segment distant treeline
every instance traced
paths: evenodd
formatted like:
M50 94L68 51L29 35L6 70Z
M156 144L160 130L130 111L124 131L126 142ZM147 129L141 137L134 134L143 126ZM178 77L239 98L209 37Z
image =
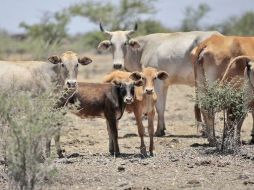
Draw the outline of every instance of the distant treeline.
M240 16L228 18L221 23L213 25L201 25L201 21L211 9L207 4L201 4L197 7L186 7L184 14L184 17L178 28L169 28L163 25L159 20L155 20L152 15L158 11L153 7L157 0L120 0L118 4L116 4L109 2L103 2L88 0L86 2L73 5L53 14L45 13L39 23L33 25L29 25L23 21L19 26L25 29L25 34L12 35L12 36L2 30L0 33L0 43L5 45L0 47L0 58L4 58L12 53L16 54L29 53L34 58L42 58L46 56L48 51L61 51L61 49L72 49L78 52L83 52L90 49L95 49L99 42L105 38L104 34L97 30L74 36L69 36L67 32L68 25L73 17L83 17L96 24L102 22L106 29L109 30L124 29L122 30L130 29L134 26L134 22L138 22L139 27L138 32L134 35L142 35L159 32L187 31L198 30L216 30L226 35L242 35L247 36L254 35L254 12L247 12Z

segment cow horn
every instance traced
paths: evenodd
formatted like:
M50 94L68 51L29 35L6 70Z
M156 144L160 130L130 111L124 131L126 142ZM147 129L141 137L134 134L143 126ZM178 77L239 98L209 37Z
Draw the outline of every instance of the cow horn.
M138 26L137 22L135 22L134 29L127 32L129 33L126 35L131 35L132 34L138 30Z
M101 32L106 33L106 34L111 35L111 32L104 29L102 23L100 21L99 25Z
M248 61L252 60L253 58L254 60L254 56L247 56L243 55L245 56L240 56L236 57L229 63L223 76L220 82L221 85L225 79L227 75L229 70L233 64L237 61L241 59L246 59Z

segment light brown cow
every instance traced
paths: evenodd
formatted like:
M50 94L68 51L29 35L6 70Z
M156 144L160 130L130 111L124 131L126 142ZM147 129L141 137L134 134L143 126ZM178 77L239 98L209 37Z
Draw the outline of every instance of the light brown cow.
M143 156L147 156L146 147L144 141L144 136L145 130L142 122L142 118L143 114L147 114L148 118L148 129L150 140L150 144L149 148L150 156L153 156L154 144L153 138L154 132L154 123L155 105L157 98L154 88L154 83L155 79L164 80L168 78L168 74L164 71L159 71L159 73L156 69L149 67L146 68L144 68L142 72L133 72L133 73L122 71L114 71L108 75L104 78L104 82L110 82L115 80L128 81L132 80L137 81L142 80L144 84L143 83L143 87L139 87L135 88L135 97L134 102L126 107L128 112L133 112L137 123L138 131L141 141L140 151Z
M247 55L254 56L254 37L246 37L228 36L214 35L209 38L196 47L193 51L195 54L193 58L194 70L197 101L200 93L204 93L207 82L213 82L217 80L221 80L223 78L223 81L231 81L232 79L237 80L237 78L242 78L244 74L245 65L246 59L239 59L235 60L233 64L229 67L228 67L230 63L235 57L243 55ZM213 127L214 115L210 115L207 111L201 109L204 120L206 124L206 131L208 138L209 143L212 145L216 145L216 141L215 134ZM223 77L227 69L227 73L224 78ZM253 118L254 117L254 113L252 113Z

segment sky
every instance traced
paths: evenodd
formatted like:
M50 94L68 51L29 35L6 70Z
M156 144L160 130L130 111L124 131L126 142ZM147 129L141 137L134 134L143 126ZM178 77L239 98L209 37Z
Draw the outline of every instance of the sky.
M187 6L191 6L195 8L201 3L205 3L210 6L211 10L202 21L203 24L215 24L221 22L225 20L231 16L238 16L242 14L247 11L254 11L254 0L159 0L155 3L155 7L157 11L156 15L151 15L151 18L155 18L159 20L166 26L170 28L174 28L179 26L184 16L184 11ZM0 28L4 29L12 33L22 33L23 29L19 27L20 22L24 21L29 24L33 24L39 22L44 12L56 12L76 3L83 2L86 0L0 0L1 4L0 9ZM88 31L95 30L99 29L97 25L91 23L85 18L78 17L73 19L68 26L68 33L70 34L83 33ZM118 3L118 0L108 0L114 3ZM106 0L101 0L102 3Z

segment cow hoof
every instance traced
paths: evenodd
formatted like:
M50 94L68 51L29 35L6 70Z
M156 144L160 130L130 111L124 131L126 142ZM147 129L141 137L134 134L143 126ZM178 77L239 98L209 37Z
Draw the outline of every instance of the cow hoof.
M110 152L110 155L116 157L120 156L120 152Z
M140 147L140 152L142 157L147 157L147 155L146 148L144 147Z
M57 150L58 159L59 158L64 158L63 152L66 152L63 150Z
M160 137L165 136L165 131L163 130L159 130L161 131L156 131L155 134L155 136Z
M254 143L254 138L252 138L249 144L253 145Z
M150 152L150 156L153 157L154 156L153 152Z

